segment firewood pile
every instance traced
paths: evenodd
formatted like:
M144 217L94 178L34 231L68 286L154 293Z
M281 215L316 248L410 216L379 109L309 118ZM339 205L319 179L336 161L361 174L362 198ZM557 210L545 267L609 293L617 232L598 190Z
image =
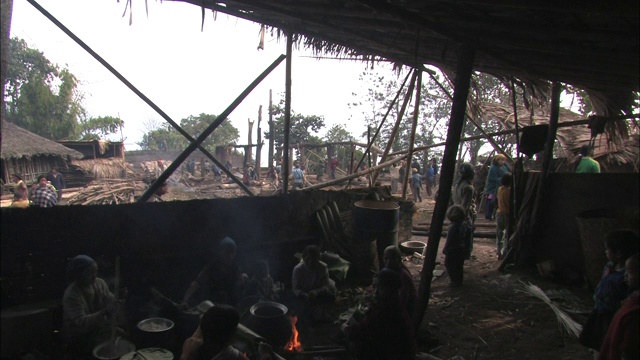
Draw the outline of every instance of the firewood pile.
M117 179L100 179L92 182L88 185L69 197L68 202L71 205L97 205L116 204L131 203L135 202L135 198L143 193L147 187L145 183L140 181Z

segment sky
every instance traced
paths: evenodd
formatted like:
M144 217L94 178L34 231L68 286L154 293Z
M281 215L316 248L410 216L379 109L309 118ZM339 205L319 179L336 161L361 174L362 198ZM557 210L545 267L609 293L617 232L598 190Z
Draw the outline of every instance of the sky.
M39 4L66 26L176 122L191 115L204 113L218 115L261 73L281 54L286 54L286 39L277 40L267 33L263 50L258 50L260 25L220 13L214 18L212 11L206 12L203 32L201 29L201 9L194 5L178 2L148 0L148 18L143 0L133 1L133 20L129 25L129 10L123 18L126 0L38 0ZM124 122L123 136L126 150L140 149L137 144L153 122L164 123L164 119L96 60L25 0L14 0L10 36L24 39L30 47L39 49L51 62L67 68L80 80L79 90L85 95L83 103L90 117L107 116L120 117ZM367 90L357 77L368 67L363 62L313 58L312 53L294 46L292 64L292 110L300 114L323 116L325 120L325 131L335 124L342 124L357 138L367 130L361 112L348 106L354 99L352 93ZM247 144L248 119L258 120L259 105L263 106L261 128L266 131L268 118L269 90L273 92L273 103L277 104L285 92L285 60L229 115L228 119L240 132L239 144ZM257 139L255 121L252 141ZM108 138L119 141L121 134Z

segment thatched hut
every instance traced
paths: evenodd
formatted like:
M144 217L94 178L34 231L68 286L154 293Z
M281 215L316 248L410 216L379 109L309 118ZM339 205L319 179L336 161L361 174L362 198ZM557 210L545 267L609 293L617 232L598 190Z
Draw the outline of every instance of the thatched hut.
M4 182L7 183L11 174L21 174L24 180L27 182L35 181L38 176L49 172L52 167L66 168L71 160L82 158L82 154L57 143L37 135L9 122L2 121L2 145L0 157L1 159L1 177Z

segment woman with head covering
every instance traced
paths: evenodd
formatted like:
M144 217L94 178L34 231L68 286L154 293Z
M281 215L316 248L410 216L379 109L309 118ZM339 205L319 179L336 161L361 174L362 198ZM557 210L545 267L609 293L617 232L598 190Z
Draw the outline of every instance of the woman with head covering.
M506 156L499 154L493 158L486 180L484 189L485 207L485 219L490 220L494 218L494 212L497 202L497 194L503 174L509 171L506 165Z
M69 261L67 268L67 276L71 283L65 290L63 298L63 335L72 352L76 354L89 354L95 346L108 339L110 335L114 317L119 309L120 301L115 299L104 280L97 277L98 265L91 257L84 255L78 255Z
M473 183L475 172L472 164L464 162L459 166L459 177L456 183L452 196L453 204L455 205L459 205L463 208L465 216L465 222L470 225L472 229L476 218L475 201L475 191ZM467 249L466 260L470 259L471 254L473 250L473 231L471 231L469 240L468 241L470 245Z

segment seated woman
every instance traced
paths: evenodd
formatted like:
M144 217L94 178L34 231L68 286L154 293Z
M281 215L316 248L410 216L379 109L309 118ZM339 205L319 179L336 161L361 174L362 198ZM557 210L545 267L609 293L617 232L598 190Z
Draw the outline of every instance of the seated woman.
M63 336L66 341L69 354L81 358L89 358L93 348L99 344L109 339L114 321L121 302L114 297L105 281L97 277L98 265L91 257L84 255L78 255L67 264L67 276L72 282L65 290L63 298Z
M401 303L410 317L413 312L417 297L417 290L411 274L409 270L402 262L402 258L401 253L398 247L394 245L386 247L383 254L383 258L385 269L390 269L397 272L400 276L402 284L400 290L400 297Z
M395 360L414 359L416 354L416 344L409 318L400 301L399 292L402 282L398 273L389 269L384 269L377 273L374 279L375 295L375 302L360 320L354 316L346 323L342 325L341 329L354 349L357 359L373 359Z
M302 261L294 267L292 277L292 289L293 293L298 300L299 311L306 317L310 317L312 321L324 321L328 320L327 312L327 306L335 301L335 297L337 290L334 281L329 278L328 266L324 263L320 261L321 253L319 248L314 245L309 245L304 250L302 256Z
M184 341L181 360L247 360L246 356L232 346L230 344L239 322L239 314L233 307L222 304L216 304L208 310L201 318L200 324L192 336Z

